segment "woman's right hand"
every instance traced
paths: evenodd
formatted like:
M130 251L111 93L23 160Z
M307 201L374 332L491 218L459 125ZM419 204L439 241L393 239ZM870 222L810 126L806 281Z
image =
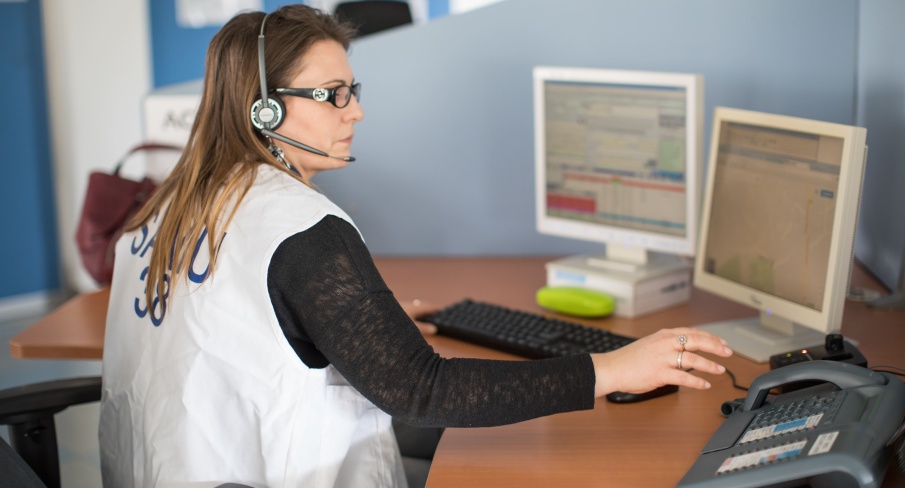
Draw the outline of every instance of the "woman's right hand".
M664 329L608 353L592 354L596 377L595 396L600 397L615 391L630 393L643 393L665 385L676 385L705 390L711 386L709 382L686 371L695 370L715 374L725 373L725 367L699 353L707 353L722 357L732 356L732 351L721 338L707 332L691 328L677 328L675 329Z

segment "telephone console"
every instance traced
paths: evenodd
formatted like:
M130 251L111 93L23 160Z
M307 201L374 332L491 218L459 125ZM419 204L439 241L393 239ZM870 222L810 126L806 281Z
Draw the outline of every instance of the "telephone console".
M703 449L701 454L677 486L682 488L729 487L784 487L801 486L824 487L879 487L889 464L893 445L901 435L905 410L905 383L891 374L872 371L849 363L822 360L794 364L771 371L755 379L741 407L730 414ZM768 398L768 392L787 383L809 380L820 381L818 385Z
M827 334L824 344L772 356L769 361L770 369L776 369L797 363L820 360L844 362L864 367L868 367L867 360L854 344L844 339L841 334ZM779 387L779 393L785 393L817 384L816 380L794 383L789 383Z
M771 370L797 363L818 360L828 360L844 362L860 366L867 367L867 360L854 344L847 340L840 334L827 334L824 345L818 345L808 348L775 355L770 357L770 364Z

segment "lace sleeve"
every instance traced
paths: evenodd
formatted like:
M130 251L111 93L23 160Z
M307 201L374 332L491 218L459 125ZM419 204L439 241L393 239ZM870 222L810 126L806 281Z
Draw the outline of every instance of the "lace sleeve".
M347 221L329 215L313 227L284 241L276 251L269 266L268 285L273 306L283 331L304 362L310 367L324 367L330 363L359 391L381 409L405 423L418 426L451 427L475 427L501 425L566 411L593 408L594 372L589 355L580 355L536 361L510 361L467 359L445 359L436 354L405 313L383 281L357 231Z

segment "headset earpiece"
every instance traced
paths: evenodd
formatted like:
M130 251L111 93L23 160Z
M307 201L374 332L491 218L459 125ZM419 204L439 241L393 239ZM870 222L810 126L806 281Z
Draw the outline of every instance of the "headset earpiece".
M284 119L285 113L285 107L279 98L275 97L267 97L267 107L265 107L261 98L259 96L252 105L250 115L253 126L259 130L267 129L276 130L281 124Z

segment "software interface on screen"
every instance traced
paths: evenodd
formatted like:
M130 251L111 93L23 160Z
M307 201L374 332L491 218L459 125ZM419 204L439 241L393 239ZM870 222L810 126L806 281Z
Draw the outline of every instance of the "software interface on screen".
M534 67L536 206L537 227L540 233L606 244L599 251L574 257L572 264L592 273L624 273L626 279L637 279L689 267L686 257L693 256L697 250L703 119L703 76L697 74L560 67Z
M706 247L704 270L726 279L820 311L823 306L844 139L838 137L730 122L722 122Z
M685 236L688 231L686 205L686 95L684 87L673 87L548 80L544 85L546 192L546 211L549 216L674 236Z

